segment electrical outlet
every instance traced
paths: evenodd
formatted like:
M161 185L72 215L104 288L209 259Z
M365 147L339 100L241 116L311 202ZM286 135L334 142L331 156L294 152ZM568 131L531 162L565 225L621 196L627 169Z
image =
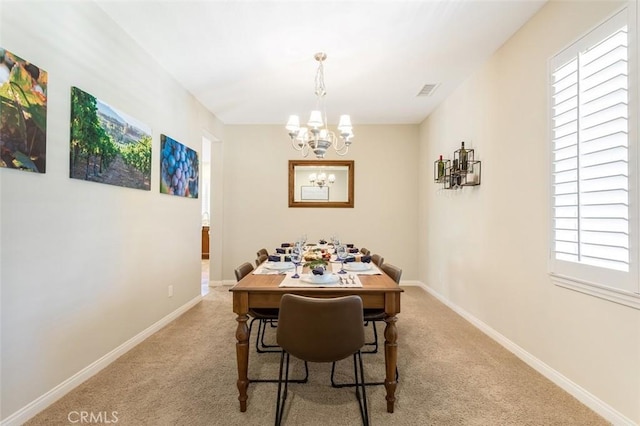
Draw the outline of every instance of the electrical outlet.
M169 285L168 288L168 297L173 297L173 285Z

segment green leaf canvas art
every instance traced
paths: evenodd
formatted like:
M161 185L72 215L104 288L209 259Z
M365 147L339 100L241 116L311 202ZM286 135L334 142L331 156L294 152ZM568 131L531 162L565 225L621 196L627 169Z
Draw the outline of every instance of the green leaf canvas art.
M0 167L10 168L34 172L44 173L46 169L46 132L47 92L48 76L47 72L7 50L0 47Z

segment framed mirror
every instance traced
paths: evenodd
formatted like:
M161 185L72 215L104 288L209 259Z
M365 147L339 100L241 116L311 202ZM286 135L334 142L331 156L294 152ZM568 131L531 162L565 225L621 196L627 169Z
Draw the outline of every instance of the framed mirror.
M354 161L326 160L319 161L311 160L289 160L289 207L333 207L354 208Z

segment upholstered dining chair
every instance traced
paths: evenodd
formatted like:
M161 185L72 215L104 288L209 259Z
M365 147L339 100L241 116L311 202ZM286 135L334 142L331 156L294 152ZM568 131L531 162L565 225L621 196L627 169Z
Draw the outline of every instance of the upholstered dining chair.
M234 270L235 276L237 281L239 281L254 270L254 268L249 262L245 262L242 264Z
M369 425L368 407L364 379L363 364L360 351L364 344L364 324L362 299L355 295L333 298L314 298L290 294L284 294L281 299L277 333L277 342L282 349L280 364L275 422L276 426L281 424L288 391L288 377L290 356L309 362L334 362L351 357L353 358L357 398L363 423L365 426ZM284 375L284 391L283 388L283 373Z
M268 256L268 251L264 248L262 248L257 251L256 256L258 259L261 255L265 255Z
M370 351L363 351L363 353L377 353L379 345L378 340L378 336L376 324L378 322L384 322L385 313L383 309L365 309L364 314L365 322L371 322L372 324L374 336L374 341L365 344L368 346L372 346L375 348ZM394 265L387 263L383 263L379 268L399 285L402 274L402 269Z
M264 339L266 329L268 325L275 326L278 320L279 308L251 308L248 313L252 319L249 325L249 333L251 333L254 321L258 320L258 329L256 337L256 352L261 353L279 353L281 350L278 345L271 345L265 344ZM234 270L236 280L239 281L252 272L254 268L249 262L245 262ZM306 383L308 380L308 366L305 361L305 377L302 379L291 380L291 382L300 383ZM249 379L250 382L277 383L278 379Z
M360 252L364 255L369 255L371 251L366 248L360 248Z
M260 254L255 261L256 263L256 267L263 263L264 262L268 260L268 255L266 254Z
M378 340L377 331L375 323L376 320L372 317L379 317L384 321L384 311L380 310L377 312L371 312L369 316L365 311L365 325L367 325L371 322L373 328L374 336L374 340L371 342L365 344L368 346L374 346L374 349L365 351L363 353L378 353ZM380 268L384 265L384 257L378 254L371 255L371 260L374 264ZM395 282L399 282L399 276L397 281Z
M388 263L383 263L380 267L381 270L391 278L398 284L399 284L401 279L402 273L402 269L392 264Z
M378 340L378 336L376 324L378 322L384 322L385 316L384 309L364 309L363 317L366 325L368 322L372 325L374 336L374 340L371 342L365 343L365 346L373 346L374 348L368 351L360 351L363 353L377 353L379 345ZM402 275L402 269L390 263L385 263L379 268L399 285ZM345 384L338 384L334 381L335 363L332 365L331 382L333 387L355 386L353 383ZM384 385L383 381L378 382L370 382L364 384L366 385ZM396 380L398 380L399 376L398 370L396 367Z
M277 320L278 316L278 308L254 308L249 311L249 314L252 318L249 329L252 329L254 321L258 320L258 329L256 339L256 350L258 353L271 352L280 352L280 349L268 349L271 348L276 348L279 346L265 344L264 339L267 326L272 324L272 327ZM237 281L239 281L254 270L254 268L249 262L245 262L237 268L234 271ZM257 265L261 263L256 260Z

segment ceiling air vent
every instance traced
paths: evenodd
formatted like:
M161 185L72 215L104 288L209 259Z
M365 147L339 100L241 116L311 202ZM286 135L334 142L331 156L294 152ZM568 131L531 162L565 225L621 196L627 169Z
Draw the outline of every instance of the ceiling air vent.
M418 96L431 96L436 89L439 85L440 84L425 84L422 88L417 95Z

